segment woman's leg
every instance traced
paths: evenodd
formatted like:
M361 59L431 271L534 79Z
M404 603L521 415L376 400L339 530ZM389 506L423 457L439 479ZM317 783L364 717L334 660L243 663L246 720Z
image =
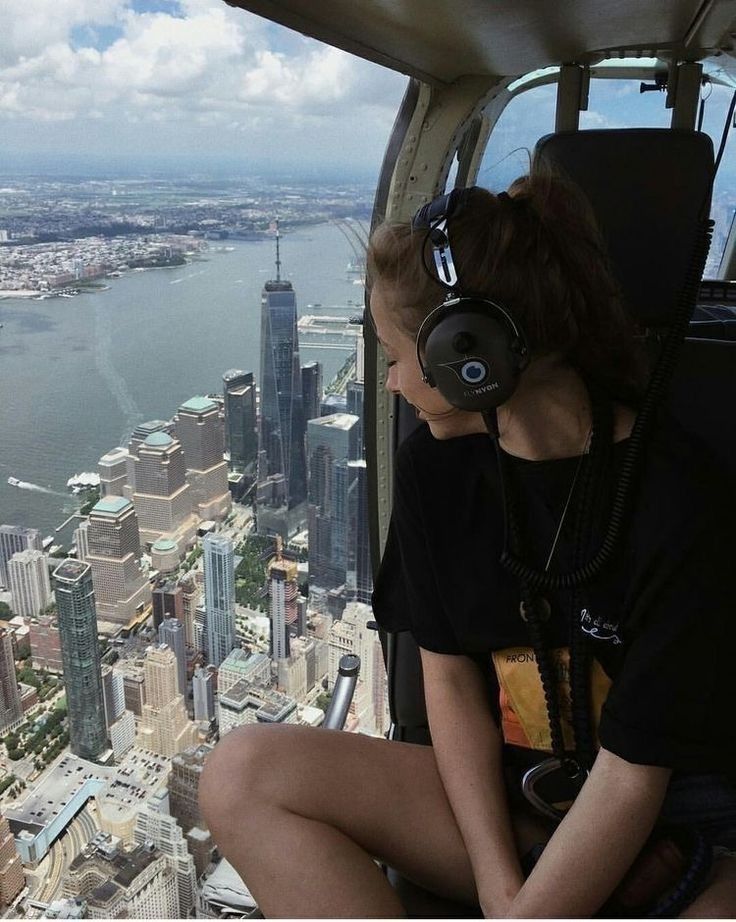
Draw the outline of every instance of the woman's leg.
M207 760L200 787L200 803L219 849L238 870L266 917L402 917L401 904L372 857L380 858L413 881L451 899L474 903L476 896L471 866L429 747L414 745L342 732L283 725L254 725L230 732Z
M711 882L699 897L681 914L680 918L690 918L731 919L736 918L736 856L723 856L714 863L714 870Z

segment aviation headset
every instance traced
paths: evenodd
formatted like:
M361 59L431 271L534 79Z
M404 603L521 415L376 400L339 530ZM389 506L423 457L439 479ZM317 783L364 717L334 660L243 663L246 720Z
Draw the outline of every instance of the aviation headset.
M485 412L494 410L508 399L516 388L519 376L529 361L527 342L521 330L504 307L483 297L467 296L461 293L448 235L447 221L466 204L475 187L454 190L435 199L419 209L412 220L412 231L427 229L423 252L429 242L431 246L437 278L448 290L444 301L430 312L421 324L416 340L416 354L424 382L438 389L449 403L462 410ZM425 267L430 275L434 276L425 260ZM509 198L506 193L500 193L499 199Z

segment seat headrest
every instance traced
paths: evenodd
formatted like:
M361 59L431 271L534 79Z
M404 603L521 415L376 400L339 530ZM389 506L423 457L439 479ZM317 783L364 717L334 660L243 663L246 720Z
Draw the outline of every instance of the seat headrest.
M535 149L535 160L539 158L576 183L588 197L607 245L611 261L626 303L635 318L648 327L666 326L671 320L682 288L700 227L709 214L714 162L712 143L707 135L695 131L667 129L605 129L551 134L539 139Z

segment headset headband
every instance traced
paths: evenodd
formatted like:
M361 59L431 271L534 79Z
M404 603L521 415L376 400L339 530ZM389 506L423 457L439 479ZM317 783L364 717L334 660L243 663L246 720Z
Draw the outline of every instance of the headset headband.
M462 208L466 201L472 188L457 188L427 203L418 210L412 220L412 231L428 229L427 238L432 246L432 253L438 280L452 292L458 286L458 277L451 251L447 229L447 223L450 217Z

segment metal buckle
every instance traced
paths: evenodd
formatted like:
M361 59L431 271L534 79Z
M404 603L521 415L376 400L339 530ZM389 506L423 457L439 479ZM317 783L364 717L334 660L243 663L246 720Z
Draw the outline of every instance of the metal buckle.
M561 808L554 805L540 795L536 789L537 785L551 774L559 772L563 778L572 785L570 803L574 800L588 776L589 772L572 759L562 760L552 757L527 770L522 777L521 788L523 795L532 806L543 815L558 822L564 818L569 807Z

